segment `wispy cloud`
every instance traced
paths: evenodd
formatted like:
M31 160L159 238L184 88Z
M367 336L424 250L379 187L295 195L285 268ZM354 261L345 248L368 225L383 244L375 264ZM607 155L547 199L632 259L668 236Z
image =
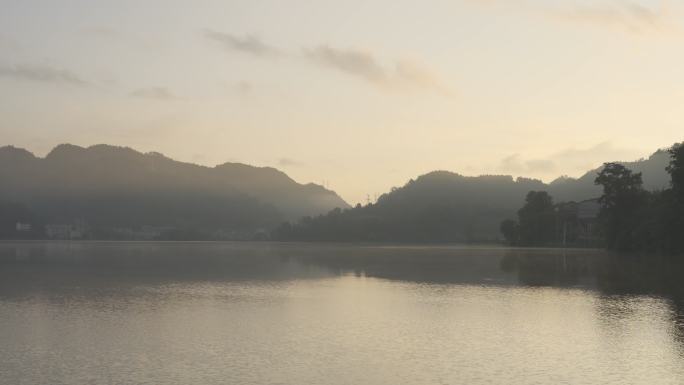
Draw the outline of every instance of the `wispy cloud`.
M618 28L635 33L641 33L659 29L664 25L666 17L666 12L665 8L654 9L632 1L623 1L614 3L599 5L580 5L567 9L549 9L545 12L547 16L560 20L572 22L592 24L594 25L613 28Z
M236 83L233 87L237 94L241 96L247 96L251 94L254 88L254 87L251 82L245 81L241 81Z
M213 41L220 43L222 47L229 50L243 53L255 56L264 57L270 56L273 57L280 55L280 50L272 46L265 43L259 38L253 35L239 36L211 30L206 30L204 33L205 37Z
M501 160L498 167L499 171L520 175L541 176L554 176L561 171L565 173L582 173L594 168L607 161L626 161L635 159L638 155L636 151L615 146L609 142L602 142L587 148L568 148L552 154L547 157L527 159L521 154L513 154L506 157Z
M205 30L205 37L218 42L226 49L260 57L269 57L299 58L303 56L309 62L322 67L332 69L363 80L375 86L390 89L423 89L451 96L452 92L440 81L438 76L417 62L408 60L391 60L389 65L383 65L372 52L358 49L342 49L325 45L321 45L311 48L304 48L298 53L289 52L272 45L266 43L253 35L238 36L210 30ZM251 85L247 83L239 86L244 94L249 93Z
M409 60L401 60L396 63L396 78L400 84L404 86L428 89L447 96L453 96L452 90L440 80L438 76L432 71L420 64Z
M558 162L562 162L584 164L602 163L606 161L627 161L632 160L637 156L637 152L631 149L618 147L608 141L604 141L587 148L569 148L558 152L552 155Z
M556 165L554 161L550 159L539 159L525 160L521 155L516 153L503 158L500 163L499 167L500 171L517 174L532 173L532 174L553 172L556 171Z
M451 94L448 88L442 84L432 72L414 62L403 60L396 61L393 66L383 66L370 51L351 49L340 49L324 45L304 50L305 57L318 65L336 70L361 79L378 86L389 88L418 88L429 89L447 94Z
M165 87L150 87L148 88L143 88L135 90L129 94L134 97L151 99L164 100L174 100L179 98Z
M301 162L290 158L284 157L285 158L280 158L278 161L278 165L282 167L295 167L300 166L303 164Z
M489 0L469 0L470 3L481 6L497 7L502 10L520 12L558 22L589 25L597 27L632 33L644 33L665 30L672 16L673 9L669 6L669 2L665 0L658 1L655 7L651 1L648 5L644 2L633 0L605 0L583 1L576 0L560 1Z
M13 78L11 79L50 83L58 83L76 86L84 86L89 83L83 80L75 74L67 70L48 66L28 65L4 65L0 64L0 77Z
M389 76L384 68L378 64L372 53L358 50L342 50L323 45L312 49L305 50L306 57L319 64L326 67L332 68L377 84L384 84L389 81Z

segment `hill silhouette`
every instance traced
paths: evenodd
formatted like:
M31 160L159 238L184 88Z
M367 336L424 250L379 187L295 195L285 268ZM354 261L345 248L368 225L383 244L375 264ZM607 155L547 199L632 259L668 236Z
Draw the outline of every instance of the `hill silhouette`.
M176 161L157 153L142 153L129 148L104 145L97 145L86 148L64 143L56 147L42 159L26 150L9 146L0 148L0 201L23 203L40 216L44 222L69 223L77 219L86 221L96 227L170 226L195 230L209 229L239 232L251 232L256 229L272 227L283 221L326 212L336 207L347 208L347 204L337 194L318 185L297 183L281 171L268 167L257 167L236 163L226 163L212 168Z
M602 187L594 184L594 180L603 167L602 166L587 172L579 178L560 177L548 184L548 192L554 197L556 201L569 201L573 200L578 201L594 198L600 196L602 191ZM658 150L646 159L624 162L618 162L633 171L643 175L644 188L651 191L662 189L668 187L670 181L670 177L665 169L668 164L670 157L666 150Z
M10 230L18 220L36 223L72 223L85 220L95 231L93 238L132 237L130 233L114 235L109 230L131 229L152 226L172 231L170 239L251 239L257 231L269 232L275 228L274 237L283 240L440 242L492 241L500 239L499 225L503 219L514 218L529 191L548 191L556 201L580 201L601 196L601 188L593 183L600 168L589 171L579 178L561 177L548 184L539 180L505 175L466 176L447 171L435 171L421 176L383 195L373 204L351 208L334 192L314 184L299 184L277 169L232 163L209 167L176 161L157 153L143 153L124 147L97 145L86 148L65 144L56 147L42 159L26 150L9 146L0 148L0 207L16 216L3 222L2 227ZM643 173L644 186L651 191L668 187L669 177L665 170L669 159L667 152L657 151L647 159L622 163L632 170ZM35 228L30 236L37 237Z
M594 184L594 179L601 168L589 171L580 178L561 177L548 184L539 180L505 175L466 176L446 171L436 171L420 176L401 187L381 196L375 203L346 210L334 210L323 216L305 218L295 223L284 224L277 231L276 237L285 240L340 241L433 242L486 242L501 239L499 227L502 220L515 217L529 191L548 191L556 201L579 201L596 198L601 195L601 187ZM637 172L643 172L645 188L655 190L667 187L670 179L665 170L669 160L668 152L659 150L647 159L622 163Z

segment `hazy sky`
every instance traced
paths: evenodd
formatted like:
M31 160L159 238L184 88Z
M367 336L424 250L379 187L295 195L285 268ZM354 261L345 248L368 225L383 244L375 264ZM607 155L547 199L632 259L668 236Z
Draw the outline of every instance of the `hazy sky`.
M173 158L211 166L228 161L278 167L300 182L325 182L352 204L431 170L444 169L468 175L487 173L523 175L550 180L561 174L576 176L606 160L633 160L684 138L684 4L679 1L560 0L338 1L316 0L178 1L166 0L66 1L0 0L0 143L25 147L41 156L58 143L127 145L142 151L158 151Z

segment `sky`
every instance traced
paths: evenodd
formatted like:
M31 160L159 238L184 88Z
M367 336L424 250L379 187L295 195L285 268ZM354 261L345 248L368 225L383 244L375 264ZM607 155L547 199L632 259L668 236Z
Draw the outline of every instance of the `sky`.
M23 147L42 157L58 143L71 143L84 146L102 143L132 147L142 152L156 151L178 160L211 166L230 161L279 168L299 182L325 184L351 203L364 202L431 170L447 170L466 175L499 174L534 177L548 182L561 175L578 176L608 160L635 160L684 139L684 3L677 1L635 0L363 0L305 0L189 1L163 0L72 1L0 0L0 145Z

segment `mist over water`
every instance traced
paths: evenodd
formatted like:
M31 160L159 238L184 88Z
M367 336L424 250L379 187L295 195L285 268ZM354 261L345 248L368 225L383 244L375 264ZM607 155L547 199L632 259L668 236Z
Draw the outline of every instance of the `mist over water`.
M258 243L208 243L0 242L0 382L11 384L87 384L92 383L167 384L526 384L549 383L590 384L684 384L684 298L678 281L656 267L645 268L637 261L596 250L520 249L443 246L337 245Z

